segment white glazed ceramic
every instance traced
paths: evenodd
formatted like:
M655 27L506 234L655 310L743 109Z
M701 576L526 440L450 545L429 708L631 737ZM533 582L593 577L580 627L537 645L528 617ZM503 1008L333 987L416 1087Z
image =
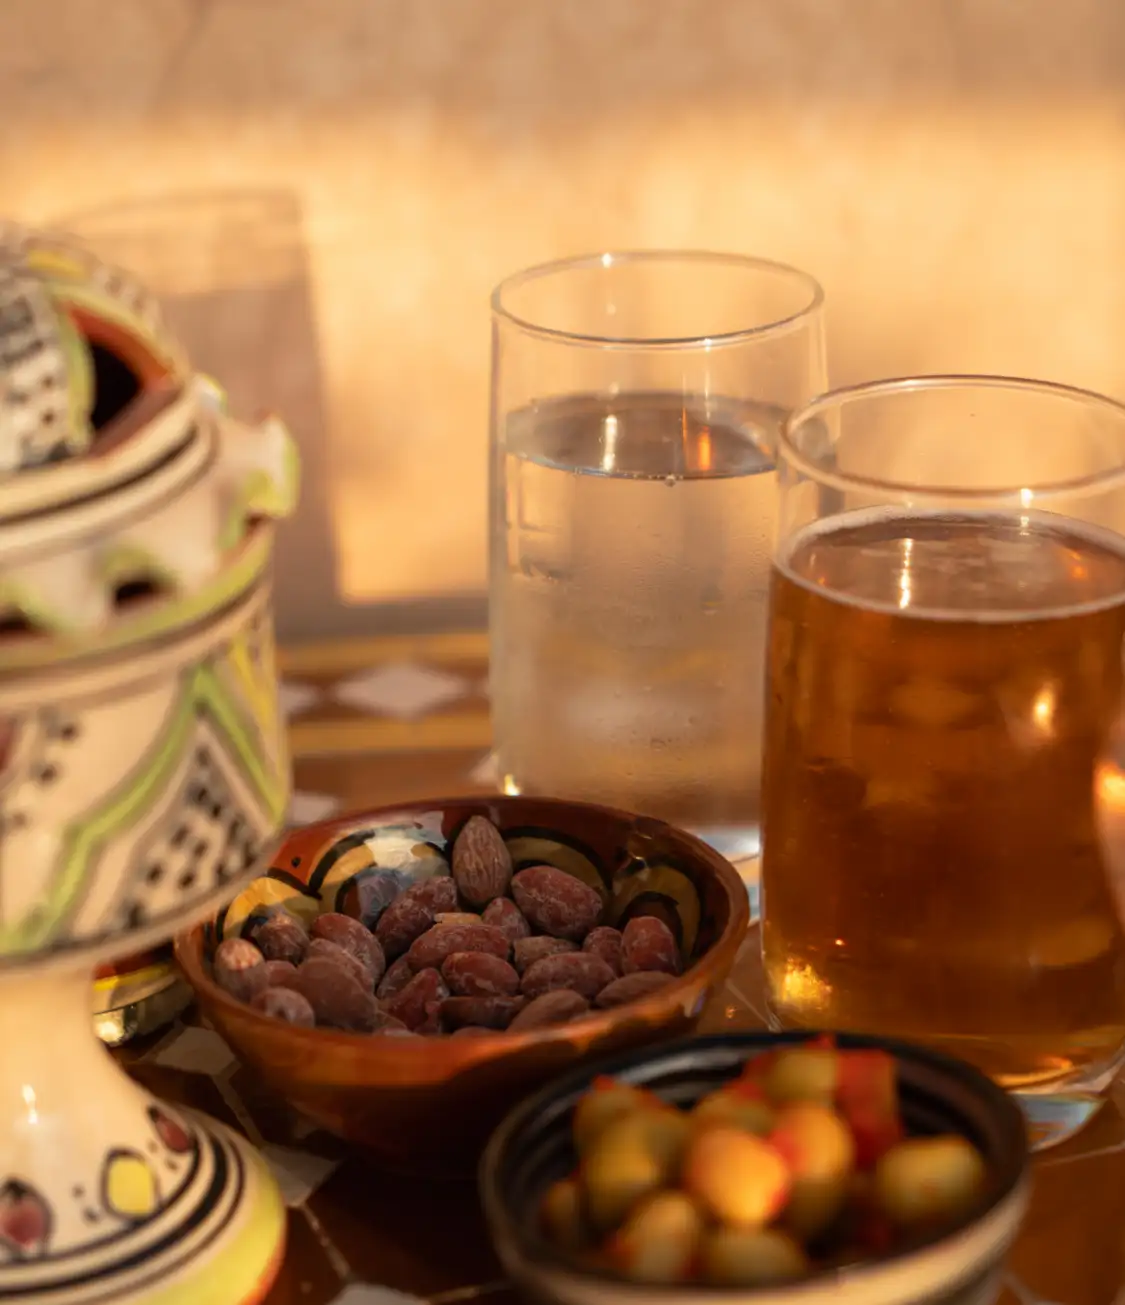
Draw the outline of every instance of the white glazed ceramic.
M277 703L269 586L272 520L292 508L296 469L288 436L275 419L247 428L228 417L215 385L193 375L161 325L157 306L127 275L104 267L66 240L0 227L0 1046L0 1298L34 1305L240 1303L261 1299L277 1271L285 1214L267 1169L245 1143L211 1121L160 1105L123 1075L93 1036L89 979L95 968L150 947L219 906L260 869L280 829L288 795L288 767Z

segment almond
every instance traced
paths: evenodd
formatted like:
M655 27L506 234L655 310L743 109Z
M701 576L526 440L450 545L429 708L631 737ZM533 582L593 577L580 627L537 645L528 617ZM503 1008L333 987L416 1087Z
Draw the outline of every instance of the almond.
M509 1027L513 1031L525 1031L565 1022L589 1011L589 1003L578 993L571 989L553 989L528 1002L515 1017Z
M595 1005L602 1009L611 1009L648 995L672 982L673 976L659 971L638 971L614 980L602 988L596 995Z
M505 893L513 873L511 856L498 829L484 816L472 816L456 838L451 857L452 876L460 894L466 903L479 909Z

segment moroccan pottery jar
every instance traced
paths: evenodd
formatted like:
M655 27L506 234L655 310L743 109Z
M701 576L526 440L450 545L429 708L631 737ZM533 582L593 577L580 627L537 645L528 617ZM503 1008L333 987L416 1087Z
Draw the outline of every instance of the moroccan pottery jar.
M190 922L213 912L268 863L288 799L288 766L276 696L269 586L272 521L292 509L296 464L286 431L273 419L251 429L228 418L216 387L191 373L149 297L126 275L102 265L67 240L0 226L0 1047L0 1299L24 1302L240 1303L260 1300L272 1281L281 1257L285 1210L266 1167L246 1143L210 1119L160 1104L124 1075L93 1035L90 994L93 971L152 950Z

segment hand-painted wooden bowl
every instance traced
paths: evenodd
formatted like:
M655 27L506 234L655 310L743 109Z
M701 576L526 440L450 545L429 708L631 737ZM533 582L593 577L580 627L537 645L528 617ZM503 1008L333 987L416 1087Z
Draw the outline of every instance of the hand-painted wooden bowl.
M543 1194L551 1183L572 1171L575 1163L571 1127L574 1106L598 1074L606 1074L652 1090L668 1101L686 1107L738 1075L747 1059L779 1046L807 1041L809 1033L747 1033L686 1040L675 1046L631 1053L586 1065L520 1105L503 1123L490 1141L481 1166L480 1185L485 1213L504 1268L524 1296L549 1305L729 1305L736 1301L761 1305L990 1305L999 1296L1004 1259L1026 1212L1030 1184L1028 1147L1022 1115L1013 1099L971 1066L936 1052L892 1040L841 1034L835 1040L843 1048L882 1048L896 1059L899 1103L907 1130L914 1135L957 1133L970 1139L984 1159L987 1177L984 1198L965 1221L932 1240L876 1259L818 1273L800 1281L762 1288L641 1284L578 1266L566 1259L544 1239L536 1219Z
M748 924L747 889L729 863L697 839L662 822L603 807L548 799L496 797L420 802L318 824L291 834L268 875L252 883L211 924L180 936L175 951L205 1014L241 1059L259 1073L275 1092L321 1126L369 1148L387 1167L433 1173L469 1173L491 1131L511 1106L550 1078L599 1053L656 1042L690 1031L708 997L728 974ZM526 1032L499 1032L472 1038L397 1038L294 1027L259 1013L218 988L210 973L209 956L217 940L249 930L271 911L288 910L306 922L323 911L362 914L362 902L432 873L448 873L448 850L457 831L474 814L486 815L500 828L517 867L550 863L596 886L606 899L606 921L621 925L634 913L660 914L679 936L686 969L672 983L627 1006L591 1013L567 1024Z

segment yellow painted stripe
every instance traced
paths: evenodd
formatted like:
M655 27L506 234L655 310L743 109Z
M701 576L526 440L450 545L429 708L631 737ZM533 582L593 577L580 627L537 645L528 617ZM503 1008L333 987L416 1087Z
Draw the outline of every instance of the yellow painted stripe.
M175 964L170 961L165 963L146 966L138 970L120 974L105 976L94 980L94 987L97 992L109 991L126 983L147 983L155 979L175 975Z
M203 1301L259 1302L268 1286L267 1273L276 1272L278 1254L285 1237L286 1213L275 1184L265 1169L265 1162L252 1155L243 1157L248 1161L248 1185L241 1205L217 1246L201 1253L197 1261L144 1297L145 1305L199 1305Z

